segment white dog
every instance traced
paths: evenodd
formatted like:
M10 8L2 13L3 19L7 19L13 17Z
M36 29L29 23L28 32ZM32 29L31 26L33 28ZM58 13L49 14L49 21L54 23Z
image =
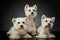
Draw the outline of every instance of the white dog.
M27 25L26 27L25 22L26 18L18 17L20 18L14 18L12 19L13 25L13 27L6 33L11 35L9 37L9 38L14 39L20 39L22 35L24 38L31 38L31 37L26 31Z
M34 7L30 7L27 3L24 8L25 14L27 17L31 15L32 17L36 17L37 15L37 5L36 4L32 6Z
M27 16L26 19L26 23L28 27L27 32L32 33L32 35L35 35L36 33L36 29L34 19L37 15L37 5L33 5L33 7L30 7L27 3L24 8L25 14Z
M45 16L44 14L41 18L41 26L38 28L37 32L38 30L38 35L35 37L42 38L55 38L55 37L51 32L50 34L50 30L53 26L55 19L55 17L50 18Z

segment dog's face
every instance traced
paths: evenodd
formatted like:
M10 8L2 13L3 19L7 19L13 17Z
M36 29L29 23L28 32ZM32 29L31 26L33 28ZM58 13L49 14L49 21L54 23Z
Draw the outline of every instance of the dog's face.
M30 7L27 3L24 8L25 14L26 16L30 16L30 15L34 17L38 16L37 15L37 5L33 5L33 7Z
M17 30L21 29L24 29L26 27L25 23L25 19L27 18L13 18L12 21L15 29L16 28Z
M53 26L55 19L55 17L49 18L44 15L41 17L41 22L43 27L51 29Z

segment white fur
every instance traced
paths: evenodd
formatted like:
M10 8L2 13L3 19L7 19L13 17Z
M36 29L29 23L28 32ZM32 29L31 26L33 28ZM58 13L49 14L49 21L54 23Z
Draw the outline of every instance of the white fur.
M34 17L38 16L37 15L37 5L36 4L31 7L30 7L27 3L24 8L25 14L27 16L32 15ZM33 11L33 15L32 14ZM29 12L29 10L30 10L30 11Z
M22 36L19 35L25 35L22 37L27 37L25 38L31 37L26 31L27 25L26 27L25 22L26 18L18 17L20 18L14 18L12 19L13 25L13 27L6 33L11 35L9 37L13 39L18 39ZM20 26L23 25L23 28ZM19 22L21 23L18 23ZM24 23L23 24L23 22L24 22Z
M27 21L26 19L26 24L28 27L27 28L27 32L32 33L32 35L35 35L36 33L36 29L34 19L37 15L37 5L33 5L31 8L27 3L24 8L25 14L27 17L26 16ZM33 11L33 15L32 13Z
M30 16L31 17L26 17L26 25L28 26L26 31L32 34L32 35L36 35L36 28L35 23L32 17Z
M41 26L39 26L37 32L38 30L38 35L35 37L42 38L55 38L55 37L51 32L50 34L50 29L52 29L55 19L55 17L50 18L45 16L44 14L41 18ZM50 24L50 28L49 26ZM47 21L46 22L46 20L47 20Z

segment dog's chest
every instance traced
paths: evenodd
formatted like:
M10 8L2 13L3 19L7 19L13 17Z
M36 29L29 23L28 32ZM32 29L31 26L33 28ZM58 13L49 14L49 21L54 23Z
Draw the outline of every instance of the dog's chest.
M32 19L27 19L26 21L26 25L32 27L34 23L34 20Z
M40 28L40 32L45 34L49 34L50 33L49 29L44 28Z
M26 33L26 31L24 30L19 30L21 31L17 31L19 35L25 35Z

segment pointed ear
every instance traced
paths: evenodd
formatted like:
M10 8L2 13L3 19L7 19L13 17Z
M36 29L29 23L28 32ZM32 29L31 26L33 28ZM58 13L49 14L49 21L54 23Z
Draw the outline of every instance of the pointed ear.
M27 3L24 8L25 11L29 6Z
M42 15L41 19L45 19L47 17L44 15Z
M36 4L32 6L35 7L37 10L37 5Z
M12 21L13 23L16 22L15 18L12 18Z
M55 17L52 17L52 20L55 21Z

